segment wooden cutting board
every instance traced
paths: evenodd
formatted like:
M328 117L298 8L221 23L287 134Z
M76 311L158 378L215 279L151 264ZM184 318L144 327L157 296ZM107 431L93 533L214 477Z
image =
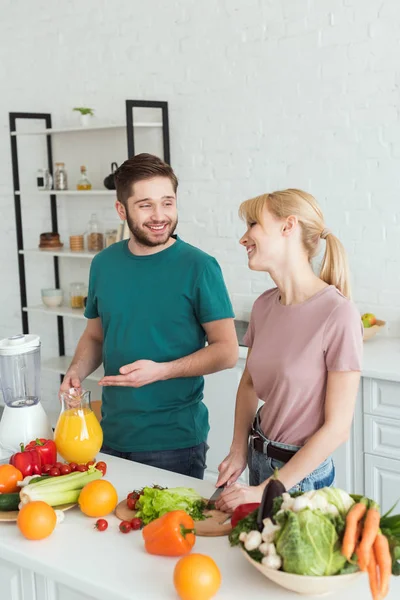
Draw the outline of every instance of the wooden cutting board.
M19 511L0 511L0 522L16 522L18 517ZM66 504L55 507L54 506L54 510L57 510L66 511L78 505L76 504L78 503L69 503L71 504Z
M230 521L230 515L221 511L215 510L207 510L203 512L207 519L200 521L195 521L196 536L210 537L224 536L229 534L232 528ZM131 521L136 515L136 511L128 509L127 500L125 499L116 506L115 515L121 520Z

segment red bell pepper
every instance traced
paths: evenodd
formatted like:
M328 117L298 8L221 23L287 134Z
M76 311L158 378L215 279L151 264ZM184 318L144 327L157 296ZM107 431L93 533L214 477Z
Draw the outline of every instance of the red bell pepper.
M21 452L12 455L9 462L22 473L23 477L34 475L41 475L41 458L39 454L36 449L30 450L26 450L23 444L20 444Z
M54 465L57 460L57 450L55 442L53 440L49 440L42 438L37 438L36 440L32 441L26 446L25 451L30 450L36 450L39 454L41 458L41 462L42 466L47 465Z
M233 528L243 519L248 515L258 509L261 503L247 503L238 506L234 511L231 518L231 524Z

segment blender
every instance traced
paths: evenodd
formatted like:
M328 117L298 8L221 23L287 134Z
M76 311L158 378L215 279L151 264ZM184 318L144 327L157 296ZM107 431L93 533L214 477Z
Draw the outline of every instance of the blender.
M0 423L0 462L4 462L4 458L9 456L20 449L20 443L26 444L37 438L53 439L53 433L46 414L39 400L40 390L40 336L29 334L21 334L0 340L0 385L5 406Z

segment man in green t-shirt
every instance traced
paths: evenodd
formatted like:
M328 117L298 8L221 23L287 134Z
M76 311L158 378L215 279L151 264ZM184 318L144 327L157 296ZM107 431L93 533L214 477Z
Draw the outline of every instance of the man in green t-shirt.
M232 367L237 363L238 349L232 308L219 265L213 257L186 243L174 234L178 221L176 196L178 181L171 167L155 156L141 154L124 162L115 173L117 196L116 208L120 217L128 223L131 238L112 245L95 256L92 262L85 315L88 321L72 362L61 386L61 392L80 387L83 380L103 362L105 375L99 383L102 387L102 425L104 436L103 452L198 478L203 478L209 428L207 408L203 402L204 375Z

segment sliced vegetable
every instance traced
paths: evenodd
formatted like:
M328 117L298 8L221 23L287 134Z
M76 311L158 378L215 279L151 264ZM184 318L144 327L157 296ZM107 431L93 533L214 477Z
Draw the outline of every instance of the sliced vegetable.
M21 451L12 455L9 462L15 467L22 473L23 477L31 475L41 475L41 459L39 454L36 449L30 450L26 450L23 444L20 444Z
M143 537L145 544L146 551L151 554L165 556L182 556L190 552L195 543L194 521L188 514L183 511L179 510L170 512L152 522L144 527L143 532Z
M0 496L0 511L14 511L18 510L20 499L20 493L2 493Z
M52 506L58 506L64 504L77 502L81 491L85 485L102 477L102 473L92 466L89 471L81 473L77 472L71 473L62 477L57 477L43 478L39 481L28 485L23 488L20 493L21 503L23 505L33 501L41 500Z
M142 519L145 525L171 511L182 510L189 514L195 520L200 520L204 519L203 511L206 504L200 495L194 489L180 487L176 488L162 489L145 487L136 504L137 513L137 517Z
M19 488L17 484L23 480L23 476L20 470L12 465L8 464L0 465L0 494L5 494L17 492Z
M36 438L36 440L32 441L26 446L26 450L36 450L40 456L42 465L49 464L54 464L57 459L57 450L55 442L53 440L49 440L42 438Z
M379 530L380 520L380 513L379 506L374 502L372 500L366 516L363 529L362 537L358 551L358 557L360 570L366 571L369 563L372 548Z

